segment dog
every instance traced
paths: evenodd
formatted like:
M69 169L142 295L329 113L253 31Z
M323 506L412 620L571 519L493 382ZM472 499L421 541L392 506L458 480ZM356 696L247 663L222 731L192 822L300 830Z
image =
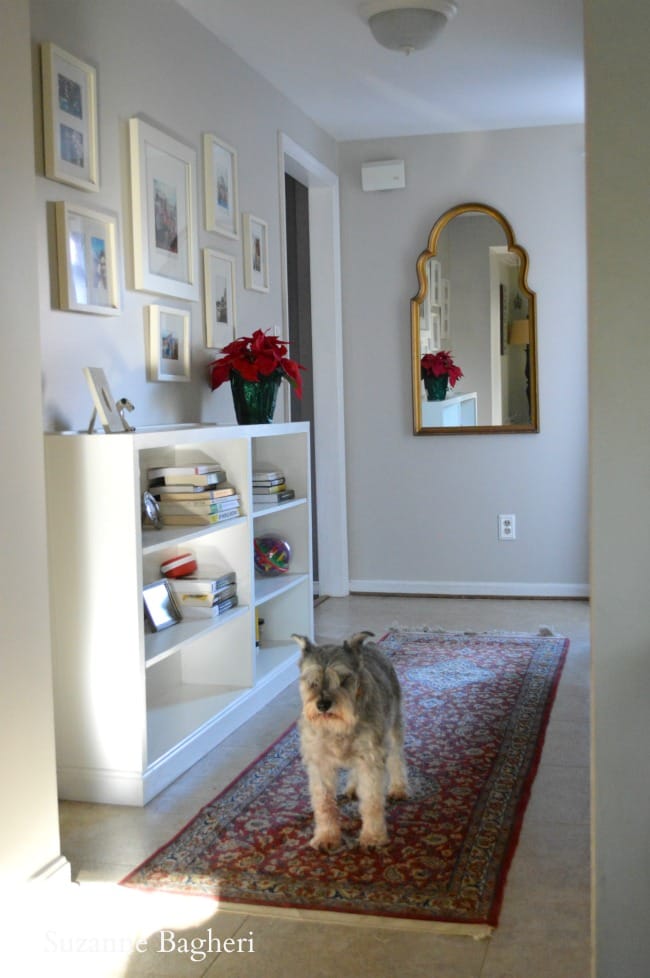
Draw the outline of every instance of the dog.
M390 661L374 644L367 642L372 632L359 632L340 645L314 645L304 636L292 635L302 649L299 681L302 709L299 721L301 756L307 772L315 825L310 845L317 850L330 851L340 847L342 838L337 801L338 771L347 770L346 796L358 798L362 823L359 844L365 849L383 846L389 842L385 818L385 798L398 799L408 797L408 782L403 750L404 734L401 703L402 695L398 678Z

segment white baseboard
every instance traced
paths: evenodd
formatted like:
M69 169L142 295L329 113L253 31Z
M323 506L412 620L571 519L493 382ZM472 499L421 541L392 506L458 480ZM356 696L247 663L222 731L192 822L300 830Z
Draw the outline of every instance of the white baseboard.
M403 595L442 596L518 597L571 599L589 597L589 584L530 582L489 582L378 580L350 580L350 589L351 593L369 593Z

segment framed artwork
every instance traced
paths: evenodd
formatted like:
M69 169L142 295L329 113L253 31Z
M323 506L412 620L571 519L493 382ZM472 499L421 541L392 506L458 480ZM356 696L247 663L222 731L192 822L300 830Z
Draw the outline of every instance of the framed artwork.
M84 373L93 401L94 409L88 429L88 434L93 431L96 417L98 417L106 433L116 433L124 431L123 423L110 389L103 369L92 367L84 367Z
M90 191L97 191L99 187L98 162L96 73L94 68L47 41L41 46L43 101L45 175L49 178Z
M130 140L134 276L134 288L193 301L199 297L195 216L196 212L196 154L193 149L138 118L130 118L129 122Z
M61 309L102 315L117 315L120 311L120 296L117 254L117 219L114 215L61 201L55 203L55 209L58 267L59 303Z
M262 292L269 292L268 230L268 223L248 213L243 215L244 253L244 283L246 288Z
M144 605L146 618L153 631L160 631L181 621L182 616L178 607L170 583L165 579L161 579L143 587L143 593Z
M441 299L442 297L440 331L441 345L449 344L451 337L450 304L450 283L448 279L442 277L441 282Z
M204 134L203 139L204 163L205 229L233 238L238 238L238 203L237 154L235 149L212 134Z
M150 305L148 309L149 347L149 379L155 381L190 381L190 310L163 307L159 305Z
M236 334L235 271L235 257L209 249L204 249L204 282L206 347L221 349L233 340Z

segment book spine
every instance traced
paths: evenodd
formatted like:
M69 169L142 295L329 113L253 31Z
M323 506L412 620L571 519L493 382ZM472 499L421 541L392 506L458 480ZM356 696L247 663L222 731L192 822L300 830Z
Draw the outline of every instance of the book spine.
M225 513L239 508L239 502L230 503L202 501L168 502L162 500L159 504L159 510L161 515L168 514L183 515L181 514L197 515L201 515Z
M161 522L165 525L206 525L229 520L237 517L241 514L238 508L232 510L220 513L196 514L161 514Z

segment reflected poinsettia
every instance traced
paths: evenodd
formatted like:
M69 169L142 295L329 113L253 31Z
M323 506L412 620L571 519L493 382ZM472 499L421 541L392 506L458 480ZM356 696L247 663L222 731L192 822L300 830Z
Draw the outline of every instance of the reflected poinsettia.
M424 355L421 359L421 375L424 380L424 376L432 376L439 377L444 375L448 375L449 386L453 388L457 382L463 375L462 371L454 362L451 352L447 351L440 351L434 354L430 353Z

